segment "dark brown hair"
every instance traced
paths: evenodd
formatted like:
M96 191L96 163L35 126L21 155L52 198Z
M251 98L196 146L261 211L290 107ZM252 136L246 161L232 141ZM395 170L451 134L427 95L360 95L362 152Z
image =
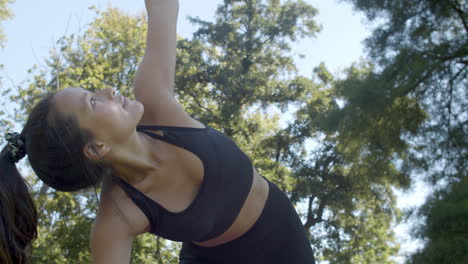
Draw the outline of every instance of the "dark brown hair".
M29 163L38 177L49 186L57 190L70 192L89 188L97 185L105 175L111 172L110 167L88 160L84 155L82 151L86 143L94 138L88 131L80 129L76 118L61 115L54 107L54 93L43 98L33 109L20 135L25 140L25 151L28 156ZM28 189L27 185L16 168L15 160L11 157L11 146L7 145L0 154L0 264L19 264L28 263L32 241L37 237L37 224L38 214Z

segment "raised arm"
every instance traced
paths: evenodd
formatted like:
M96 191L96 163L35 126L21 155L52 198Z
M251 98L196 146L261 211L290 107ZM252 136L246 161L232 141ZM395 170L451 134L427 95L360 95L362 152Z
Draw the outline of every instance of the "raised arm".
M175 102L174 95L174 86L176 55L176 47L177 37L176 28L179 6L179 0L145 0L146 7L148 15L148 28L146 48L143 59L137 70L134 82L134 93L137 100L143 103L145 109L145 113L143 119L149 121L154 121L155 117L161 116L163 112L171 112Z

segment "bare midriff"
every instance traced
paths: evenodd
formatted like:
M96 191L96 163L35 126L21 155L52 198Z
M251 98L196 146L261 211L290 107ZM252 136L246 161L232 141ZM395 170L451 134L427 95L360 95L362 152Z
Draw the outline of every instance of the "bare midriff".
M221 245L234 240L240 237L244 234L249 231L259 218L265 206L268 196L269 190L269 186L266 180L261 177L253 167L253 182L248 195L238 215L232 225L222 234L209 240L201 242L193 242L196 244L203 247L212 247Z

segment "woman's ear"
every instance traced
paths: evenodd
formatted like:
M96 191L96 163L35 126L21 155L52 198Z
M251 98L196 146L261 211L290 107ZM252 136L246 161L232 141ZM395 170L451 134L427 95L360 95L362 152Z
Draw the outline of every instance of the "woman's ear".
M110 152L111 148L111 147L103 143L103 142L96 141L94 142L88 143L84 146L83 151L84 154L88 159L96 161L102 158L108 153Z

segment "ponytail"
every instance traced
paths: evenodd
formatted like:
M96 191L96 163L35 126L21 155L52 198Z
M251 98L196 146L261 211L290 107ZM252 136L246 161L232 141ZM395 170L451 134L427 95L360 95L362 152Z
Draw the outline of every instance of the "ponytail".
M31 244L37 236L37 231L38 213L28 189L27 184L18 171L9 146L6 146L0 154L0 263L5 264L24 264L29 263L31 248Z

